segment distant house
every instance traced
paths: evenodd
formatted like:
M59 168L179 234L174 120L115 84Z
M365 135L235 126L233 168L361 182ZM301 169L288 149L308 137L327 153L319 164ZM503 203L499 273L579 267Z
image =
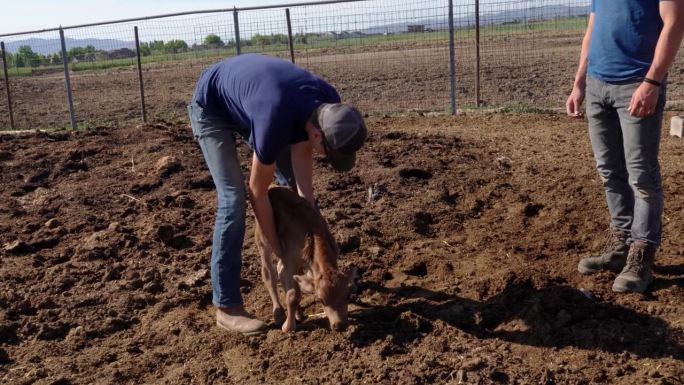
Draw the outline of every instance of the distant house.
M320 35L323 39L334 40L352 38L358 38L367 35L362 32L358 31L343 31L339 32L333 31L328 31L330 32L325 32Z
M423 24L419 25L409 25L407 26L408 30L409 33L414 32L425 32L425 25L421 25Z
M321 34L321 37L325 39L334 40L338 39L339 34L337 32L333 31L329 31Z
M122 49L118 49L110 51L109 52L109 58L112 59L123 59L136 57L136 52L130 49L126 48L120 48Z

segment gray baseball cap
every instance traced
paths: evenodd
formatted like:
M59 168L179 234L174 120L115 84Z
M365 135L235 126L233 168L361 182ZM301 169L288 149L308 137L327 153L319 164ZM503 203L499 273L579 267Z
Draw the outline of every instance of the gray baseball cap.
M323 104L318 111L318 122L323 133L324 137L324 144L326 148L327 158L333 168L338 171L349 171L354 167L356 158L356 153L363 145L367 136L367 129L363 118L360 112L352 106L342 103L337 103L333 104Z

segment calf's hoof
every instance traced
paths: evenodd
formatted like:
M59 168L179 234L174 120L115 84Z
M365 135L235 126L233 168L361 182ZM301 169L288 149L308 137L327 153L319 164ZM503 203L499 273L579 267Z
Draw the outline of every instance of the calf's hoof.
M283 308L277 308L273 310L273 312L274 324L279 327L281 326L285 323L286 317L286 316L285 312Z
M348 325L348 322L338 322L334 323L331 323L331 330L336 332L340 332L345 331Z
M293 333L295 330L295 326L296 328L295 322L287 322L287 321L282 325L281 330L285 333Z

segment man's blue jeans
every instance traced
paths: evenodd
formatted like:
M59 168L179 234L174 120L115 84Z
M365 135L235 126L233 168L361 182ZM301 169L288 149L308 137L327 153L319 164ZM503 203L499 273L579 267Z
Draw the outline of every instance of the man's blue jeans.
M211 266L211 277L213 293L213 305L220 307L225 307L242 304L240 289L240 272L242 263L241 254L245 232L246 192L245 183L236 148L236 134L242 136L245 141L249 143L250 132L232 124L223 116L210 113L193 101L188 107L189 115L194 137L198 142L217 190L218 200L212 245ZM276 160L276 176L278 184L296 186L291 164L289 146Z
M586 107L589 124L589 133L598 171L604 186L608 207L611 217L611 226L626 232L630 241L641 240L658 246L661 239L661 223L664 201L658 158L666 90L664 82L661 89L655 114L647 117L633 117L628 110L632 95L642 82L634 81L615 84L588 77L586 88Z

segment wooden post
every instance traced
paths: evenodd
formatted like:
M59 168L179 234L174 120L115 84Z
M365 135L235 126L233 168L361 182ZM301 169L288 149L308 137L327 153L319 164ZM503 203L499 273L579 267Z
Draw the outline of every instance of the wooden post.
M8 105L9 116L10 122L10 128L15 131L15 126L13 114L11 94L8 73L6 55L6 51L4 42L0 42L0 49L2 54L3 68L4 77L6 89Z
M235 37L236 47L236 51L237 55L241 55L241 49L240 36L239 25L238 10L234 8L233 14L234 24Z
M294 42L292 34L291 21L290 12L289 8L286 8L286 17L288 33L288 41L290 53L291 61L294 65L295 62L294 49Z
M141 102L141 109L143 122L147 124L147 116L145 100L144 86L141 61L141 57L139 39L138 27L136 25L134 28L135 41L137 58L137 65L139 81L139 86Z
M453 0L449 0L448 4L449 8L448 12L449 32L449 59L450 77L451 99L451 113L455 115L456 113L456 91L455 56L454 27L453 6Z
M76 117L73 102L73 96L71 84L70 79L68 63L68 57L65 43L64 32L61 26L59 30L60 35L62 56L64 69L65 79L65 83L67 91L68 107L69 107L71 128L73 129L77 129Z
M476 62L475 66L476 78L476 106L480 108L481 102L481 92L480 79L481 75L480 62L480 13L479 0L475 0L475 9L476 31Z

